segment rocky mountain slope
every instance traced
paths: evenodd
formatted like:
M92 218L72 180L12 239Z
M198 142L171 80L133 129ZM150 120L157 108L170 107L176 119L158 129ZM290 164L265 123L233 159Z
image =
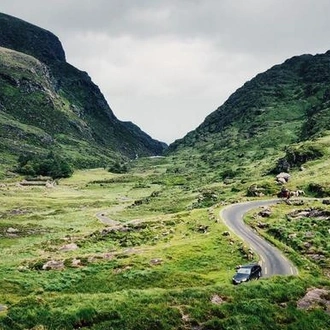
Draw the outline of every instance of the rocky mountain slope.
M201 150L208 150L209 158L220 150L231 150L238 158L254 156L258 153L266 154L275 152L295 143L302 143L330 133L330 51L324 54L296 56L287 60L283 64L277 65L247 82L228 98L226 102L215 111L210 114L201 125L181 139L176 141L169 147L169 151L180 150L186 148L192 148Z
M19 155L26 153L45 153L51 149L59 152L68 159L77 167L104 166L118 159L161 154L166 145L153 139L132 123L119 121L112 111L98 87L94 84L86 72L81 71L66 62L64 50L58 38L50 32L11 16L0 14L0 152L4 163L12 164Z

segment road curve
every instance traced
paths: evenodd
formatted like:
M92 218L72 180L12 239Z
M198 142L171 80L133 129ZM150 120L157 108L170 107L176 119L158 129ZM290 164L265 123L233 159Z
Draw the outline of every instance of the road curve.
M299 270L284 256L282 252L262 238L243 222L243 215L252 209L264 206L275 204L280 201L277 198L272 200L255 201L236 204L231 205L223 209L220 213L220 215L224 222L231 230L248 244L261 258L260 263L263 269L263 276L268 277L274 275L297 275Z

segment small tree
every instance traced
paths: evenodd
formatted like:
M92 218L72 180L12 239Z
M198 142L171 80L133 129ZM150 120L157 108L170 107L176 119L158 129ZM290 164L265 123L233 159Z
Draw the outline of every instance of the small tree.
M21 155L18 160L17 172L26 175L36 175L49 176L55 179L70 177L73 173L73 168L68 162L58 155L57 155L52 151L45 157L38 155Z

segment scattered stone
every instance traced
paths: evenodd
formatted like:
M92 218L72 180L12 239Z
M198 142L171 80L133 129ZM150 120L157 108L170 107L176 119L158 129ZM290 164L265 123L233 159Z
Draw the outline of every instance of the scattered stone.
M10 227L5 231L10 234L18 233L19 231L19 230L15 228Z
M64 265L63 261L60 261L52 260L47 262L42 266L43 271L44 270L60 270L64 269Z
M306 249L308 249L313 245L309 242L304 242L303 245Z
M129 266L126 266L122 268L117 268L112 271L116 274L118 274L131 269L133 267Z
M305 204L304 200L293 200L295 201L291 201L292 205L299 206L301 206Z
M324 201L323 199L322 204L329 205L330 205L330 200L328 199L325 200Z
M315 253L317 254L308 254L309 257L315 261L318 261L325 258L323 254L319 254Z
M276 178L277 182L282 183L279 181L283 181L284 179L284 183L287 183L290 179L290 174L289 174L285 172L282 172L276 176Z
M297 233L292 233L288 235L289 240L290 239L293 239L297 237Z
M210 226L204 225L200 225L197 229L197 231L201 232L206 233L209 227Z
M162 264L163 260L159 258L160 259L156 258L155 259L151 259L150 262L150 264L154 265L158 265Z
M264 188L260 188L255 184L251 185L248 189L247 194L249 196L256 197L260 197L264 196Z
M114 254L112 253L104 253L103 256L104 259L110 260L114 258Z
M330 314L330 290L316 288L312 288L307 291L306 295L297 302L297 308L299 309L310 310L316 307L320 307L325 310L327 314Z
M269 224L261 222L259 222L258 221L257 226L262 229L270 227L269 226Z
M213 295L211 299L211 303L218 305L219 305L225 302L225 300L221 297L219 295L215 294L216 295Z
M222 236L230 236L230 232L228 231L224 231L222 234Z
M7 233L9 234L6 234L6 237L12 238L16 238L20 236L16 234Z
M261 210L258 214L259 216L264 217L270 217L271 213L271 210L269 208L265 208L267 209Z
M20 266L16 269L21 272L25 272L30 270L29 269L27 266L20 265L22 266Z
M4 305L0 304L0 312L8 310L6 309L8 308Z
M81 266L81 260L79 259L74 258L72 261L71 266L73 267L77 267Z
M19 215L28 213L28 211L23 209L14 209L9 212L11 216L12 215Z
M78 247L75 243L71 243L66 245L65 245L60 248L59 251L65 252L72 251L78 249Z
M276 182L279 184L285 184L286 182L287 181L283 178L277 178Z

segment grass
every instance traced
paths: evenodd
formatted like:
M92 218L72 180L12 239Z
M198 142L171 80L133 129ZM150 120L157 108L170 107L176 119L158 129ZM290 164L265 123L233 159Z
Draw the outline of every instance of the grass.
M273 277L236 287L231 285L231 279L236 265L248 262L241 251L241 242L237 237L222 235L227 229L217 216L222 206L237 200L246 200L246 189L257 176L244 183L236 176L230 184L213 180L214 173L203 165L204 176L194 176L194 168L188 166L183 158L166 157L158 159L141 159L132 165L130 172L125 174L112 174L104 169L76 171L73 177L61 180L55 188L33 187L21 187L16 185L17 177L3 181L6 185L1 187L0 228L2 255L0 270L0 304L5 305L9 308L0 314L0 326L4 329L72 329L82 327L95 329L230 329L301 329L300 324L310 324L316 329L327 328L328 320L319 308L306 312L296 309L297 300L311 287L329 287L329 282L320 270L320 264L308 260L309 267L297 277ZM101 212L121 224L120 230L113 230L99 221L96 214ZM49 259L63 262L63 270L42 270L43 266ZM278 206L272 219L282 218L290 206ZM78 248L68 252L61 251L61 247L69 243L75 243ZM297 265L304 268L307 264L297 251ZM278 242L280 247L287 251L286 242ZM263 178L263 185L271 184L271 179ZM18 231L8 236L8 228L13 228Z

